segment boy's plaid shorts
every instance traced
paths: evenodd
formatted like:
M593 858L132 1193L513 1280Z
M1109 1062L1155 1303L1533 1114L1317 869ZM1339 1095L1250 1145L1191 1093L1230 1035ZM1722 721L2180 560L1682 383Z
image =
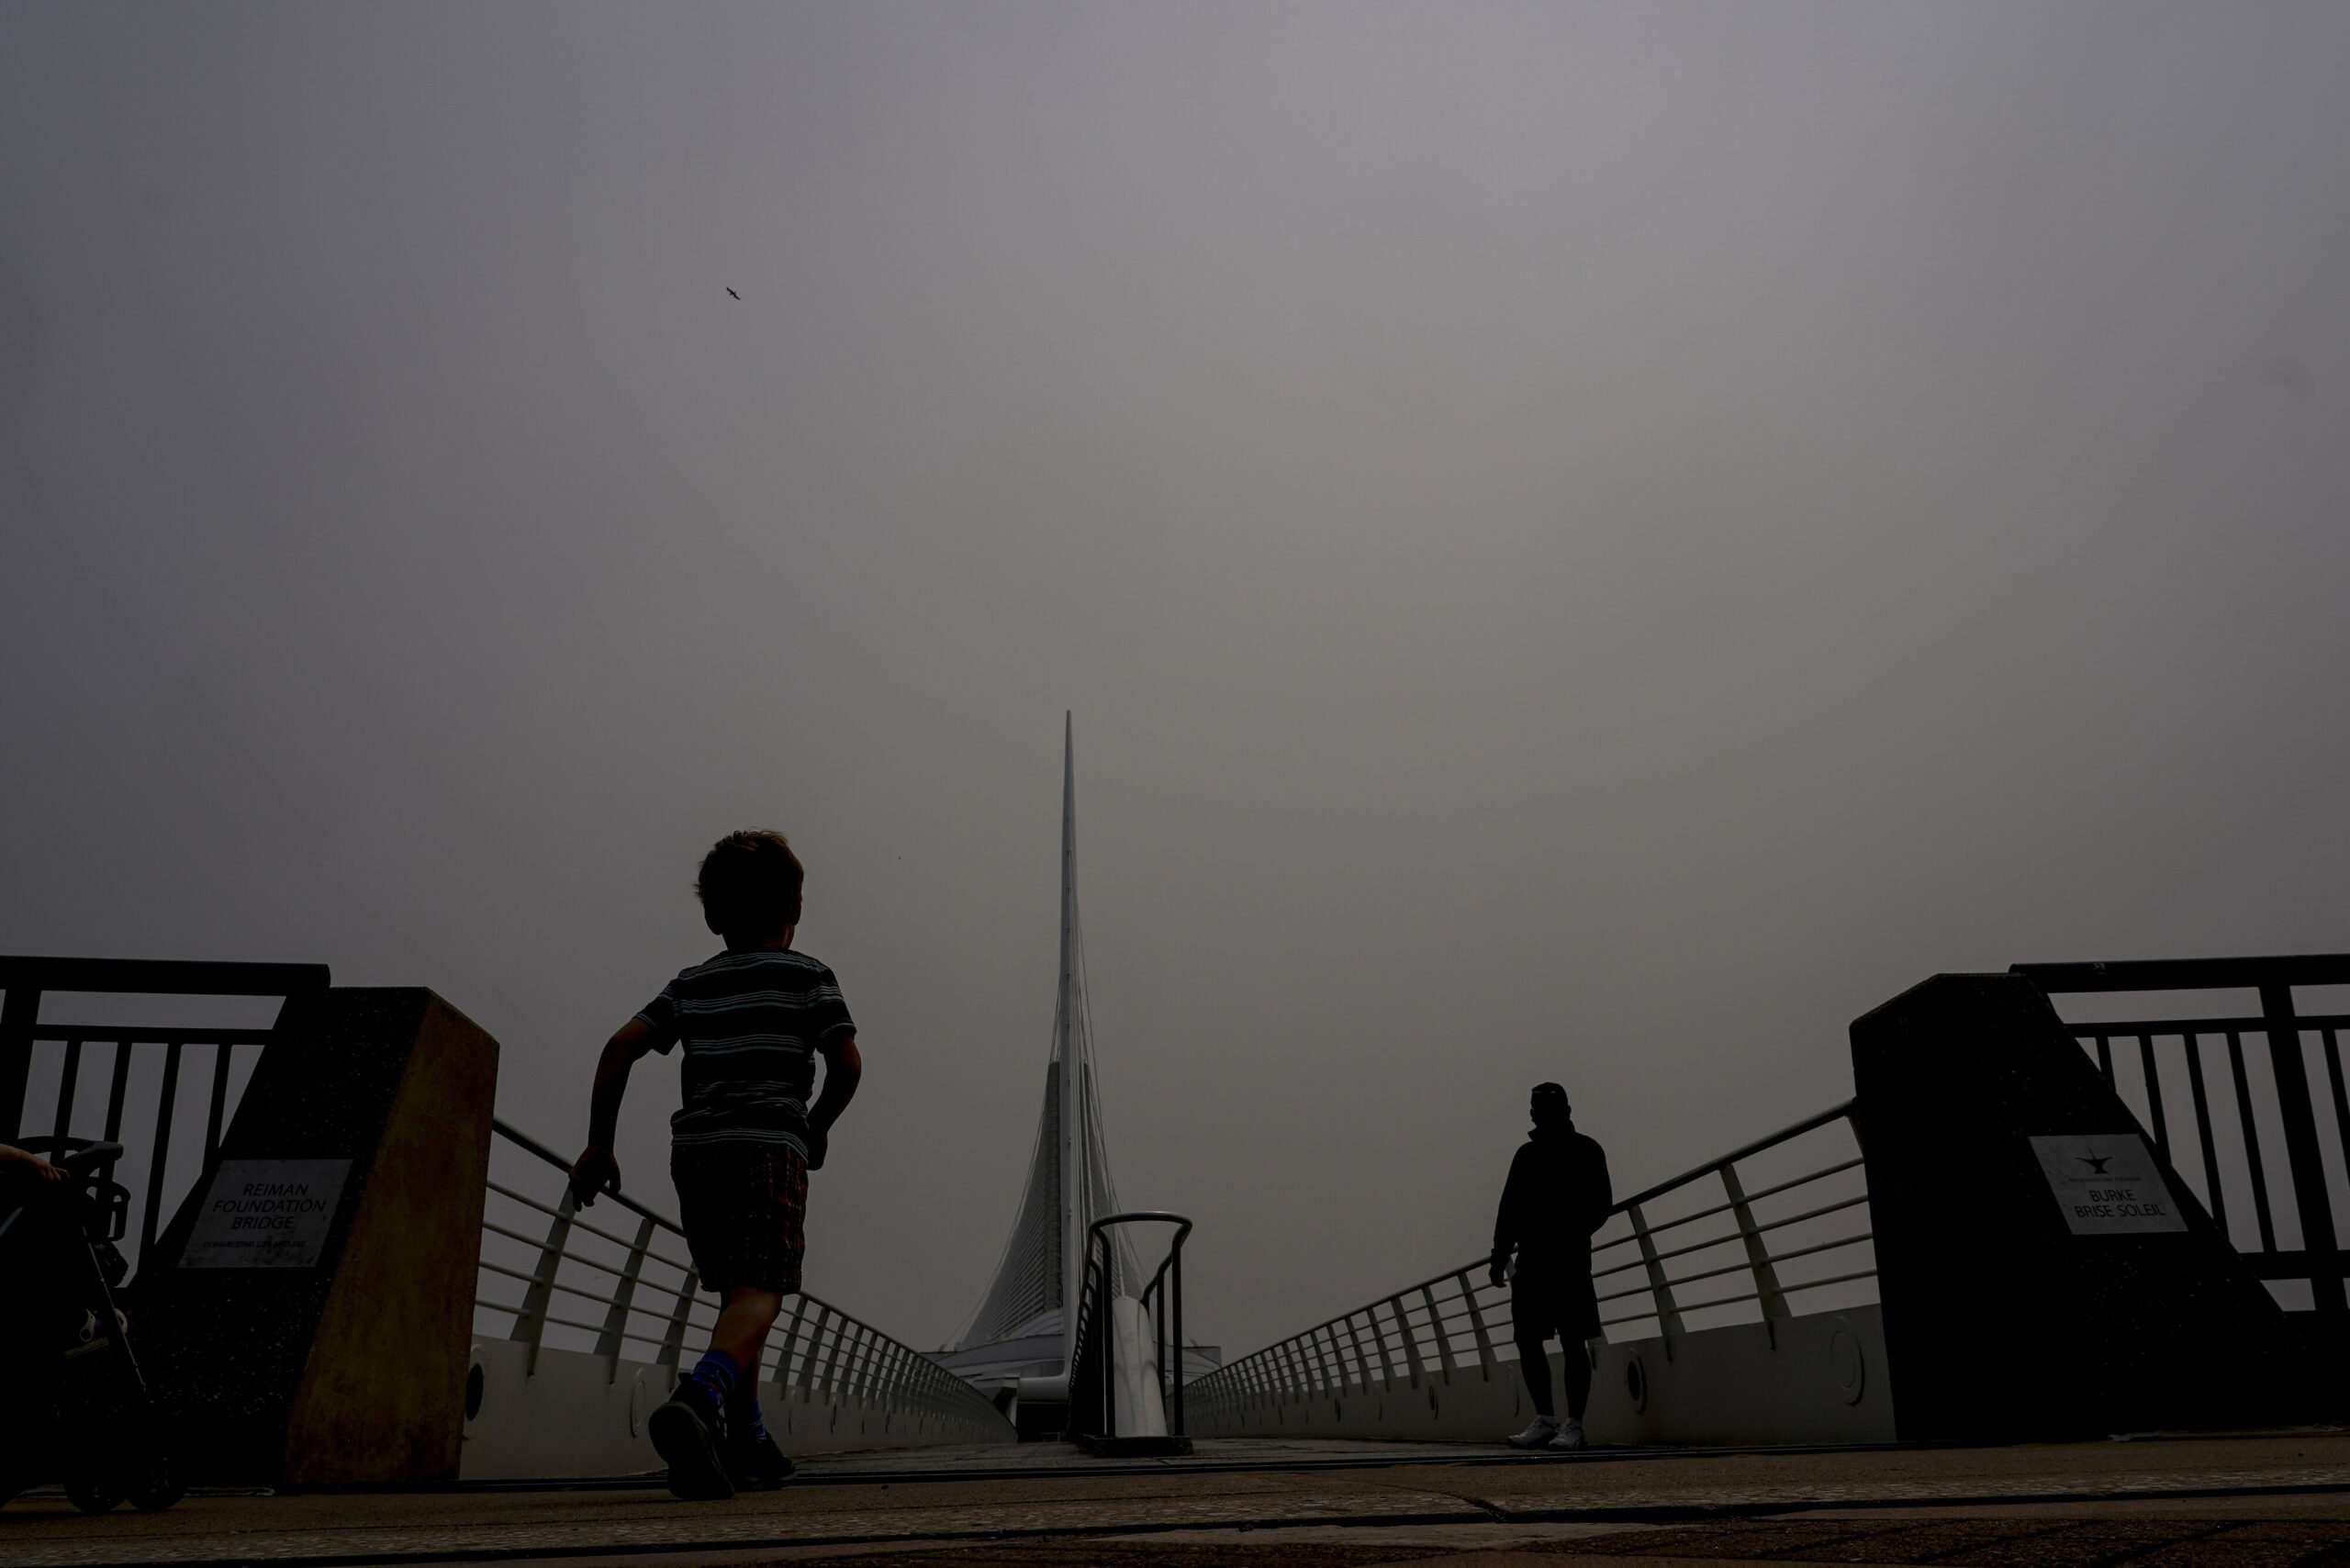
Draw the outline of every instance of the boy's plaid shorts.
M702 1288L722 1294L733 1286L751 1286L788 1296L800 1290L807 1186L807 1164L799 1150L781 1143L724 1142L672 1148L672 1174L678 1196L682 1226Z

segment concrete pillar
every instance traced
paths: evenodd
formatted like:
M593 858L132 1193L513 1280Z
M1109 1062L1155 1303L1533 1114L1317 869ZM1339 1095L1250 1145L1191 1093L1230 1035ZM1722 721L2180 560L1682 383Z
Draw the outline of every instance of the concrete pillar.
M2143 1136L2139 1126L2031 980L2018 974L1938 975L1856 1021L1850 1026L1857 1102L1853 1121L1864 1153L1897 1423L1901 1439L1999 1440L2093 1437L2123 1431L2268 1425L2327 1413L2311 1350L2168 1164L2148 1152L2176 1220L2162 1229L2078 1219L2061 1200L2031 1139Z
M496 1040L425 989L336 989L291 998L221 1144L218 1168L198 1182L129 1291L129 1310L193 1480L231 1482L345 1483L453 1479L457 1477L498 1051ZM220 1266L220 1208L240 1179L250 1188L277 1170L341 1171L312 1242L263 1266Z

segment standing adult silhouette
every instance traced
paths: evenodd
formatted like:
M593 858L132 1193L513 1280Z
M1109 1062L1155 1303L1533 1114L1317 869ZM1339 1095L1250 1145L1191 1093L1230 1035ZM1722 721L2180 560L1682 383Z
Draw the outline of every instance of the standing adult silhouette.
M1566 1092L1557 1082L1543 1082L1530 1092L1531 1130L1513 1159L1497 1215L1491 1263L1492 1283L1510 1282L1513 1328L1521 1371L1538 1415L1525 1430L1505 1439L1515 1448L1572 1450L1586 1444L1582 1425L1593 1378L1584 1342L1603 1335L1591 1269L1591 1237L1613 1211L1612 1189L1605 1155L1597 1142L1575 1130ZM1546 1341L1555 1335L1561 1340L1568 1414L1563 1423L1556 1417ZM1514 1251L1517 1260L1514 1279L1507 1269Z

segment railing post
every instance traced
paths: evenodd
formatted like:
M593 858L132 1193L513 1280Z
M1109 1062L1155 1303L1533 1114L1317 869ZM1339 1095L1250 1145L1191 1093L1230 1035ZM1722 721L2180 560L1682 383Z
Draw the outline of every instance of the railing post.
M622 1352L626 1325L642 1265L655 1231L655 1223L650 1216L642 1218L594 1352L608 1359L607 1384L616 1382L617 1367Z
M820 1310L802 1351L802 1358L798 1387L803 1404L812 1404L815 1385L817 1360L822 1348L825 1325L832 1313L829 1304L820 1304Z
M526 1375L533 1374L554 1284L576 1207L576 1196L567 1184L562 1196L509 1338L527 1343Z
M162 1081L159 1095L151 1156L144 1201L139 1260L142 1268L150 1257L156 1238L183 1054L183 1043L175 1038L166 1041Z
M806 1297L803 1294L795 1295L792 1314L782 1340L778 1359L774 1381L778 1400L781 1400L786 1394L794 1349L804 1320Z
M866 1367L870 1356L869 1328L858 1320L854 1326L845 1351L837 1387L843 1402L865 1402L867 1394Z
M1435 1338L1439 1359L1442 1381L1448 1387L1452 1383L1455 1362L1448 1334L1430 1285L1425 1283L1420 1290L1428 1312L1432 1335Z
M1724 1164L1719 1172L1754 1278L1760 1305L1772 1347L1776 1350L1776 1321L1792 1316L1781 1289L1765 1242L1756 1227L1756 1222L1732 1164Z
M831 1374L831 1394L835 1403L846 1406L857 1399L856 1371L862 1349L863 1323L845 1315L834 1326L838 1341L836 1361Z
M1625 1206L1643 1260L1668 1361L1674 1359L1676 1338L1684 1333L1682 1320L1651 1234L1639 1204L1629 1204Z
M1371 1376L1360 1333L1353 1320L1355 1315L1350 1313L1344 1320L1348 1338L1352 1346L1361 1390L1366 1394L1371 1393Z
M1455 1276L1460 1285L1466 1308L1471 1320L1479 1351L1482 1374L1485 1381L1492 1381L1496 1361L1490 1337L1468 1272L1464 1269Z
M2258 987L2266 1032L2279 1115L2305 1250L2310 1254L2312 1302L2319 1322L2339 1324L2350 1311L2327 1190L2327 1182L2315 1121L2301 1036L2289 982L2267 981Z
M1275 1347L1280 1378L1279 1391L1283 1396L1281 1403L1303 1403L1305 1388L1304 1373L1299 1362L1296 1347L1292 1339L1283 1341Z
M66 1041L51 1133L52 1137L62 1139L69 1136L71 1114L77 1088L84 1042L80 1036L71 1036Z
M1390 1297L1387 1305L1394 1317L1403 1342L1411 1386L1416 1389L1421 1386L1424 1365L1402 1296Z
M1307 1343L1313 1353L1315 1372L1319 1393L1334 1397L1343 1393L1343 1379L1333 1377L1333 1365L1323 1343L1324 1328L1318 1327L1308 1333Z
M42 994L41 988L28 983L10 983L0 1007L0 1138L14 1138L22 1131L21 1123L32 1055L32 1032L37 1023Z
M207 1126L201 1169L204 1175L208 1178L214 1169L223 1131L227 1081L230 1061L231 1046L228 1040L222 1040L215 1044L213 1069L208 1093Z
M656 1363L675 1373L680 1361L690 1313L699 1283L698 1271L688 1267L678 1290L676 1302Z
M846 1320L836 1314L833 1330L833 1339L819 1383L819 1395L827 1404L836 1403L836 1374L841 1368L846 1338L844 1324Z
M1382 1365L1382 1391L1393 1393L1394 1382L1394 1365L1380 1319L1377 1303L1365 1308L1365 1315L1371 1330L1374 1347L1378 1351Z

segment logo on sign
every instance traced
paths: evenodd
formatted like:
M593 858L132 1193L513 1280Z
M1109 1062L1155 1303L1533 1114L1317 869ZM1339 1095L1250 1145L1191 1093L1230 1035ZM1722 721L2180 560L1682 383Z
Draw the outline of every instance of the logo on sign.
M2032 1137L2031 1143L2070 1230L2076 1235L2136 1234L2183 1231L2188 1227L2143 1139L2137 1134L2094 1134Z

